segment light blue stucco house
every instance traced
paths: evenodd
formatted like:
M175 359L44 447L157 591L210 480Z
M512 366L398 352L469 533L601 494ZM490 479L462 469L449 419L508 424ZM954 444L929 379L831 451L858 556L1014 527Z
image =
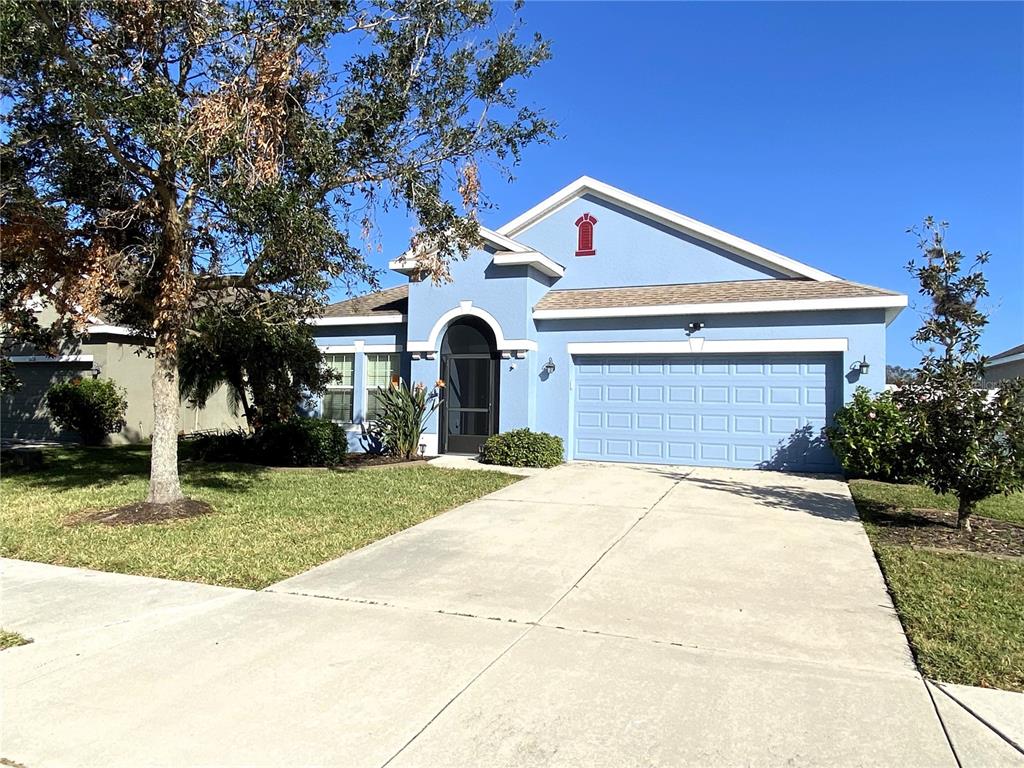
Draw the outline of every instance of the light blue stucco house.
M452 282L440 285L418 280L415 258L406 256L388 264L407 279L399 286L331 305L314 322L319 343L341 377L319 404L317 415L348 425L353 449L365 447L364 426L374 418L374 391L397 378L430 386L442 379L442 405L429 424L423 446L426 453L475 453L489 434L525 427L562 436L567 459L822 471L835 470L835 459L821 439L821 429L857 386L884 388L886 327L908 303L905 295L844 280L585 176L497 229L482 229L484 246L451 266Z

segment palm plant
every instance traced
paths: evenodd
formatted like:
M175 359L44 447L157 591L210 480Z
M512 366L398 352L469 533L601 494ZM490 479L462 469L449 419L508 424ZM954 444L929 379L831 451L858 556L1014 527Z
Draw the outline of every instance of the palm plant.
M435 390L429 392L423 383L417 383L411 390L403 380L396 384L385 388L378 388L377 397L380 411L371 430L372 435L383 447L386 453L408 459L412 459L418 451L421 436L426 426L427 421L440 404Z

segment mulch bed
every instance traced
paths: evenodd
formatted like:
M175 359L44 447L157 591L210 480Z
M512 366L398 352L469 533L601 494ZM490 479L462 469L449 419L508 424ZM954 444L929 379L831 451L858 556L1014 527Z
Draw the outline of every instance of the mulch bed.
M427 461L427 457L417 457L410 460L394 456L375 454L347 454L344 460L336 466L324 467L262 467L277 472L290 472L316 470L325 471L342 471L390 467L413 466L424 466Z
M972 532L962 531L956 528L956 511L927 508L903 510L883 505L870 505L868 509L861 510L865 520L877 526L877 537L884 543L904 545L947 551L960 551L1016 558L1024 557L1024 525L984 517L976 514L971 516Z
M65 522L71 526L92 523L98 523L112 526L167 522L170 521L195 517L213 512L213 508L205 502L191 499L184 499L167 504L158 504L147 502L139 502L105 510L86 510L70 516Z
M368 454L364 453L360 454L352 453L354 454L347 454L344 461L340 466L354 469L393 465L417 465L426 463L426 457L415 457L411 459L406 459L402 457L376 454Z

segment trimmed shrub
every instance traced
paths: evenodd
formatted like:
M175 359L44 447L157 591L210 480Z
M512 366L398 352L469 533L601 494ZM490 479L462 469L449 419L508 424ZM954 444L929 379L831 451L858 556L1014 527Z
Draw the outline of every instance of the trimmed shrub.
M286 421L265 425L254 435L255 453L259 463L277 466L336 466L344 460L348 446L347 434L344 428L327 420L307 417L296 417Z
M76 432L85 445L100 445L108 434L120 432L125 426L125 414L127 407L125 392L111 380L77 379L56 384L49 389L46 396L46 405L55 423L62 429Z
M562 438L543 432L533 432L528 429L519 429L491 436L485 443L481 451L480 459L481 463L517 467L534 467L549 468L562 463L564 452Z
M891 482L908 482L921 474L920 455L916 449L914 424L889 391L873 396L866 387L858 387L851 402L837 411L833 423L825 431L832 449L848 476Z

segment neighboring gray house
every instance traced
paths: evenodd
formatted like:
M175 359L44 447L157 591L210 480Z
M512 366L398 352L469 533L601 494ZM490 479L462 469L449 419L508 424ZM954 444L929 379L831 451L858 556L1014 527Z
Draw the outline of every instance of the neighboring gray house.
M1007 379L1024 376L1024 343L999 353L989 358L984 377L985 383L994 384Z
M127 329L97 322L89 326L76 343L66 348L56 357L35 354L29 349L11 356L21 387L16 393L0 395L0 436L6 439L43 440L75 440L75 435L54 429L45 406L45 394L53 383L78 377L95 377L113 380L127 392L126 428L110 438L112 443L133 443L150 439L153 425L153 407L151 391L153 360L146 352L148 342L135 336ZM181 432L215 429L231 429L244 425L244 419L234 414L228 404L227 390L222 388L209 399L205 408L197 409L185 400L181 403L179 421ZM43 323L52 318L41 317Z

